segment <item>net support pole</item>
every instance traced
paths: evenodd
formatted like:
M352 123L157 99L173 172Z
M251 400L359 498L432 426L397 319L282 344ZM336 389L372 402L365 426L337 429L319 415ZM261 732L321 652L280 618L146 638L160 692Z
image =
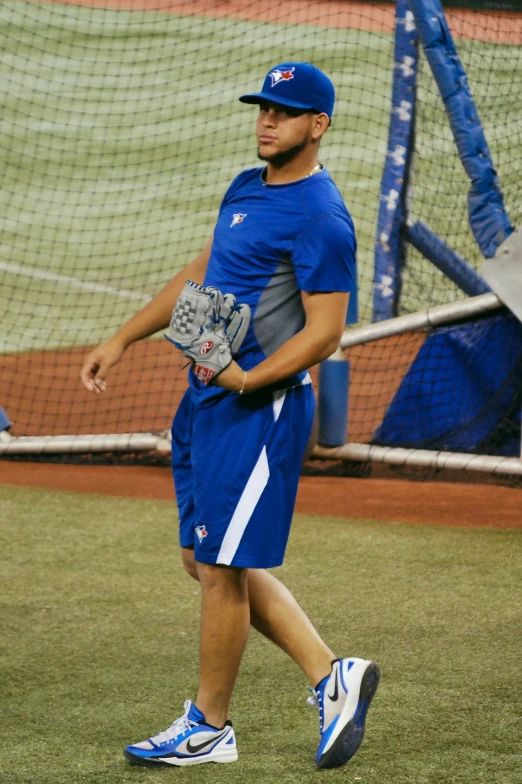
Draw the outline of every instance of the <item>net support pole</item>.
M7 414L4 409L0 405L0 432L4 432L8 431L12 424Z
M514 230L505 209L503 198L489 148L475 105L466 74L459 57L440 0L408 0L413 13L418 34L444 104L462 165L471 181L468 197L468 210L470 226L482 253L487 258L494 256L496 250Z
M489 293L445 305L436 306L427 310L398 317L382 322L359 327L344 332L340 342L341 348L345 349L412 331L425 330L464 319L468 319L501 309L503 305L495 293Z
M330 447L338 447L346 442L348 427L348 407L350 364L339 347L332 356L320 364L319 376L318 411L319 421L318 444Z
M406 210L406 199L410 161L414 142L415 91L418 61L417 39L413 15L406 0L396 0L396 17L394 58L395 62L392 91L392 103L388 137L386 161L382 177L375 249L375 260L373 290L373 322L382 321L396 316L401 287L401 274L404 263L405 247L403 232Z
M26 437L13 437L6 440L0 440L0 455L87 453L130 451L148 451L152 450L167 451L170 447L167 435L149 433L126 433L122 434L99 434L72 436Z
M479 273L474 270L469 263L445 243L440 237L421 221L418 221L408 227L406 235L409 243L413 245L424 257L432 263L450 280L454 283L466 294L471 297L487 293L492 291Z
M336 459L359 462L371 462L406 467L415 466L440 470L445 469L522 476L522 459L457 453L388 447L352 443L336 448L315 447L312 456L323 459Z

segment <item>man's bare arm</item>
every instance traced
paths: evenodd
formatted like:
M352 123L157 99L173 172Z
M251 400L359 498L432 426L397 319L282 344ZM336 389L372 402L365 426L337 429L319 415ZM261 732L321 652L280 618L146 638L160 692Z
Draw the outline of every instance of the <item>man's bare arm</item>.
M113 337L93 350L87 357L81 369L80 377L84 385L88 390L99 393L106 389L105 377L109 369L120 360L124 352L130 344L154 334L158 331L168 327L173 309L187 279L202 283L206 273L213 240L212 236L198 256L178 273L173 278L150 302L119 329Z
M211 238L196 258L186 266L141 310L120 328L114 337L122 342L126 348L132 343L152 335L159 331L168 327L173 309L186 281L189 279L201 284L204 279L210 255L213 237Z
M308 293L302 292L302 298L306 316L306 322L304 328L286 342L272 355L248 372L245 384L244 372L235 362L218 376L217 384L233 391L251 392L309 368L331 355L337 348L344 330L349 294L341 292L322 292Z

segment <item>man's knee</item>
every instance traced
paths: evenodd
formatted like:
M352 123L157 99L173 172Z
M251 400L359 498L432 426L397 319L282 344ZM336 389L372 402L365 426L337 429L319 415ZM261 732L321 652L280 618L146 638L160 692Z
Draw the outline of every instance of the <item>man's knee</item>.
M204 591L212 591L218 590L226 592L230 590L235 591L246 592L248 573L248 569L206 563L200 562L196 562L198 577Z
M199 580L198 572L196 563L194 557L194 548L182 547L181 550L182 560L183 566L186 572L194 579Z

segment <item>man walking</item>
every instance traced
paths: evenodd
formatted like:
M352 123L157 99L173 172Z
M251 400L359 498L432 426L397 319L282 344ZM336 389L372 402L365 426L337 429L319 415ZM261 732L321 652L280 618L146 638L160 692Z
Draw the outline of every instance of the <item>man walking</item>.
M233 180L221 204L214 233L196 259L186 266L147 306L86 358L81 376L86 388L98 393L106 390L105 376L131 343L168 327L173 308L187 279L229 292L252 309L252 320L235 360L208 387L190 370L190 386L175 416L172 433L172 459L180 523L180 540L184 568L200 582L202 599L199 690L195 701L186 700L184 715L163 732L126 748L125 757L133 763L147 766L232 762L238 758L235 734L229 718L230 702L250 623L296 661L311 682L319 709L321 739L315 761L320 768L341 766L354 755L362 742L367 711L380 679L378 665L362 658L336 658L285 586L266 569L282 564L295 503L300 467L313 422L314 396L307 369L335 352L344 328L349 295L356 292L355 239L353 224L341 196L325 168L318 161L319 144L331 121L335 98L334 87L326 75L309 63L287 62L270 70L259 93L244 95L239 100L259 106L256 133L259 157L267 165L245 171Z

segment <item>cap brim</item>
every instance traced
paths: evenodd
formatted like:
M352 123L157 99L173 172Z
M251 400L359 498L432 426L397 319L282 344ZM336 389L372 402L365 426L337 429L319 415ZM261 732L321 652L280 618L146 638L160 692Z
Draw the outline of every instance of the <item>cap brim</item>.
M300 102L285 98L277 101L272 94L261 92L256 94L248 94L239 97L239 101L248 104L258 104L266 101L270 103L285 107L289 107L303 110L304 111L313 111L316 109L308 104L304 104Z

